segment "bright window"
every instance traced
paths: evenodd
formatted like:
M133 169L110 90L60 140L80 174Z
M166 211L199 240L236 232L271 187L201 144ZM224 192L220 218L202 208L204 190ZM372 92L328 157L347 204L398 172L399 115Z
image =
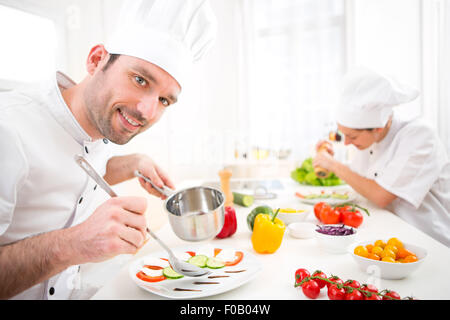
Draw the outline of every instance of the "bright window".
M2 43L0 53L0 80L19 82L31 82L46 78L55 68L56 40L56 33L54 23L49 19L5 6L0 5L0 31Z
M328 130L334 129L333 110L338 98L338 81L345 72L345 29L344 2L339 0L282 0L278 1L264 0L244 0L244 6L246 23L244 49L247 61L243 72L248 88L244 103L250 111L247 121L248 148L270 150L269 154L290 150L296 159L305 157L318 139L325 138Z

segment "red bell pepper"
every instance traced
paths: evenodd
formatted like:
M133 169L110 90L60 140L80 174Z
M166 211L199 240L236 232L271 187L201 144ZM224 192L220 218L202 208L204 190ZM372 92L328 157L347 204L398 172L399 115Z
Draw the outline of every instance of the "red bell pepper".
M225 209L224 224L222 229L216 237L219 238L226 238L231 236L236 232L237 228L237 223L236 214L234 208L230 206L226 206Z

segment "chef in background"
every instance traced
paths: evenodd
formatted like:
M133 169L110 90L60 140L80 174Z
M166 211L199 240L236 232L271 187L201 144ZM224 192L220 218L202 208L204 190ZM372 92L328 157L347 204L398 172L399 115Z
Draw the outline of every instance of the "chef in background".
M417 90L394 79L365 68L356 68L344 77L341 99L336 113L338 127L345 137L345 145L352 144L357 148L352 163L347 166L333 158L331 151L318 153L313 163L333 172L356 191L380 207L385 208L447 246L450 246L450 163L443 144L440 140L435 129L419 118L408 121L401 120L394 112L395 106L413 101L420 94Z
M70 78L59 72L49 82L26 90L0 93L0 299L68 299L82 296L73 281L79 272L81 264L105 261L119 254L133 254L143 246L146 235L146 197L116 197L106 201L100 187L75 163L74 155L83 155L105 179L111 185L133 178L133 172L137 169L160 186L174 187L167 175L146 155L136 154L112 157L109 149L112 143L122 145L157 122L167 108L176 102L193 63L201 58L213 44L217 23L207 0L132 0L125 3L116 33L103 45L95 45L88 54L86 63L87 75L80 83L74 83ZM151 194L163 197L141 179L140 184Z

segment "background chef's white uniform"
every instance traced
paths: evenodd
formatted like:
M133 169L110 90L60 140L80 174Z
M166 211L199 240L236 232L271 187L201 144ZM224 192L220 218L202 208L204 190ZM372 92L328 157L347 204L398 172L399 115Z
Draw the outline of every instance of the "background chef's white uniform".
M392 124L385 138L381 141L364 150L355 152L355 156L350 168L366 178L375 180L380 186L399 197L386 208L445 245L450 246L450 164L444 147L433 129L422 120L402 121L394 114Z
M66 88L75 84L61 73L57 73L57 82L54 77L49 83L37 86L22 92L9 92L0 94L0 172L1 179L0 188L0 245L6 245L38 234L68 227L83 221L108 197L84 172L74 161L74 155L79 154L84 155L100 174L105 175L107 160L111 157L109 141L105 139L93 141L79 125L63 99L59 87ZM79 289L76 282L79 266L74 266L42 283L37 285L17 295L12 299L69 299L74 289Z

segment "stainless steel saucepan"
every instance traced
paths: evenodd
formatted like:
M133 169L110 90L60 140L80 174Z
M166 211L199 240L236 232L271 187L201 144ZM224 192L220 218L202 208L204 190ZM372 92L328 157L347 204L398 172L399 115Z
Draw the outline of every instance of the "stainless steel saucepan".
M165 186L164 189L158 187L149 179L137 171L134 171L135 176L143 179L168 198L164 202L164 209L168 214L169 221L174 232L179 238L188 241L201 241L214 238L222 229L224 222L224 206L225 198L223 193L219 190L214 188L201 186L188 188L175 192Z

